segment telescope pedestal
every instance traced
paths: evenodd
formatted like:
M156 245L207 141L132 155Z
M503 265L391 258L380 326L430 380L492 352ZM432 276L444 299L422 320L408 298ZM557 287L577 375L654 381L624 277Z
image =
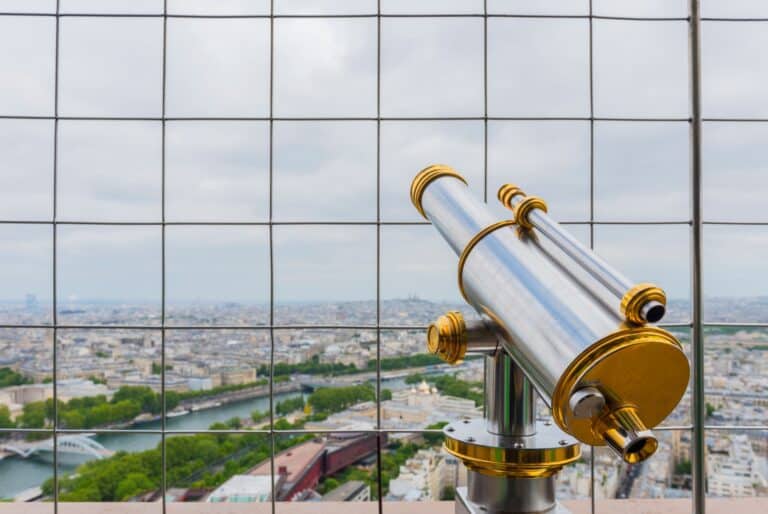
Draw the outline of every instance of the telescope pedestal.
M468 499L468 487L460 487L456 489L455 510L455 514L510 514L524 512L532 514L571 514L571 511L559 503L555 502L553 506L544 511L522 511L518 510L523 506L523 503L515 503L514 498L508 502L507 510L490 510L487 505L475 503Z
M571 514L568 510L556 502L555 495L555 476L536 478L495 477L481 474L473 471L469 471L468 478L468 486L457 489L455 514L533 513L548 514Z
M578 459L580 455L580 447L577 440L562 431L550 421L535 421L535 392L520 369L506 352L498 351L486 357L485 417L456 421L444 427L445 449L463 462L468 469L467 488L457 488L456 514L522 514L567 513L555 500L555 475L565 465Z

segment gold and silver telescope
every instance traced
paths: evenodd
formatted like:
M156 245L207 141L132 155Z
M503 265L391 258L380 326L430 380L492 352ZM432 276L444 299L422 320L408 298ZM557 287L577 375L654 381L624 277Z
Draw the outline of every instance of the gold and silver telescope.
M430 325L427 336L427 350L450 363L460 362L469 352L486 355L485 418L453 422L444 428L446 450L464 462L469 471L467 489L458 489L456 513L563 512L555 500L554 475L567 464L580 458L580 443L609 447L627 463L637 463L654 454L658 444L651 430L674 409L687 388L690 367L679 342L669 332L647 324L662 320L667 300L662 289L650 283L634 283L580 243L548 215L546 202L508 183L500 188L497 198L512 211L511 219L500 220L469 191L464 177L446 165L432 165L419 172L411 184L411 200L418 211L433 224L458 256L458 287L465 300L480 314L481 320L468 322L459 312L449 312ZM550 408L554 422L535 420L536 392Z

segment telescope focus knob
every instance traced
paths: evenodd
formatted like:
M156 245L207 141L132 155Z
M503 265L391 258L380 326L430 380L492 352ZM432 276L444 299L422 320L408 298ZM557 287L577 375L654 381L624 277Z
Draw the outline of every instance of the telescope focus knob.
M449 364L456 364L462 361L466 353L466 324L461 313L457 311L451 311L441 316L428 327L427 336L427 350Z
M459 311L449 311L430 324L427 331L427 351L450 364L456 364L461 363L467 353L488 354L495 352L499 347L499 342L493 328L493 322L484 322L480 320L471 320L467 321Z

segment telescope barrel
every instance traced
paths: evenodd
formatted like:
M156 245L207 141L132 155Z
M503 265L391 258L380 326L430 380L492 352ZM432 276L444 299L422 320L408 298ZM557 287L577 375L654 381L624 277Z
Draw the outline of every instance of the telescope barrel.
M654 452L657 443L648 429L662 421L678 403L688 383L688 363L679 343L672 335L660 328L627 323L623 315L602 296L595 294L596 286L583 285L596 278L583 272L571 271L562 264L561 248L553 249L547 236L541 236L538 228L521 226L510 220L498 221L487 207L470 193L465 180L455 171L443 164L423 169L412 182L411 198L418 211L431 221L459 257L458 282L461 293L498 334L502 347L514 360L552 410L553 418L561 429L587 444L610 446L628 462L640 461Z
M570 260L574 261L592 276L597 282L584 282L584 286L590 288L594 294L602 298L610 305L614 305L629 321L640 324L647 322L655 323L662 319L666 311L666 296L664 291L652 284L634 284L624 275L583 245L558 223L547 214L545 203L536 197L527 196L520 188L511 184L505 184L498 190L498 199L515 214L518 224L530 228L534 228L558 247L568 257L557 259L562 264L570 268Z

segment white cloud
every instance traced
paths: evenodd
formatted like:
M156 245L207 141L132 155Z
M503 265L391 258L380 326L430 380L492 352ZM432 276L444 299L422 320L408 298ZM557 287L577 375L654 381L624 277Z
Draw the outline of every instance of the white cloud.
M49 116L53 114L54 98L55 48L55 22L52 18L42 17L25 17L7 16L0 19L0 68L2 75L0 82L0 112L4 115L30 115Z
M60 9L62 13L132 13L147 14L151 13L156 14L163 12L163 0L60 0Z
M61 121L59 125L59 142L57 180L57 215L59 220L76 221L159 221L161 217L161 161L162 151L161 124L157 122L134 121L130 122L102 121Z
M702 31L702 112L705 117L768 117L768 96L766 92L768 85L768 61L764 56L764 50L768 44L768 34L765 23L735 22L705 22Z
M410 184L417 172L429 165L439 163L449 164L463 175L474 192L482 198L483 190L483 124L479 121L386 121L381 124L381 199L382 219L386 221L424 221L410 201Z
M488 151L489 167L489 202L500 217L509 217L509 213L496 199L498 189L505 183L512 183L522 188L526 193L544 198L548 205L550 214L559 221L589 221L589 123L580 121L540 121L536 122L498 121L489 124L489 147Z
M682 21L631 21L595 20L594 25L594 43L595 115L601 117L688 117L688 99L688 24Z
M553 14L586 15L589 11L589 0L547 0L545 3L538 0L518 0L511 2L508 0L487 0L488 13L517 14Z
M171 117L267 117L269 112L269 19L170 19L168 23L167 74L167 115Z
M240 302L264 304L269 302L269 251L268 228L260 226L172 226L166 228L166 293L169 306L173 307L176 303L193 301Z
M263 221L268 220L269 184L269 131L267 122L231 121L183 121L166 123L166 216L169 221Z
M714 291L719 296L767 296L764 278L766 267L765 262L768 255L768 226L706 226L704 232L703 269L703 282L705 291Z
M53 144L54 122L46 120L18 120L6 119L0 121L0 218L7 220L52 220L53 200Z
M57 270L58 297L62 298L75 297L82 299L98 299L116 301L151 301L159 306L161 287L161 227L151 226L59 226L58 231Z
M278 19L274 21L275 58L274 67L275 115L280 117L355 116L374 116L376 111L376 21L371 19Z
M703 132L703 203L705 220L712 221L751 222L768 222L768 213L766 209L766 193L768 189L768 124L758 123L706 123ZM756 258L765 258L756 254Z
M602 225L595 227L595 250L603 258L627 276L633 283L650 282L657 284L666 291L668 298L676 300L690 300L690 229L684 225L645 226L631 225Z
M371 226L276 226L274 230L275 287L276 303L305 301L373 300L376 295L376 228Z
M60 53L59 74L60 114L66 116L128 116L132 117L155 116L161 115L162 83L162 18L102 18L98 19L67 17L60 20Z
M384 226L382 230L382 249L381 266L382 290L381 294L383 299L417 296L428 300L449 301L458 304L463 302L457 287L456 278L457 257L448 245L431 226Z
M276 14L375 14L377 9L377 4L376 0L278 0L274 6Z
M481 19L398 19L383 19L381 30L381 107L383 116L483 116L483 24Z
M665 123L597 122L595 126L595 219L602 221L686 221L690 219L689 123L685 122Z
M274 128L274 145L275 151L273 177L274 220L281 221L376 221L376 123L367 121L335 122L316 122L276 122Z
M639 2L635 0L593 0L593 10L594 14L606 16L654 17L686 17L688 14L688 4L687 0L646 0ZM704 4L713 3L707 0Z
M488 21L488 107L490 116L589 116L589 70L588 21L583 19L569 20L555 20L496 18Z

